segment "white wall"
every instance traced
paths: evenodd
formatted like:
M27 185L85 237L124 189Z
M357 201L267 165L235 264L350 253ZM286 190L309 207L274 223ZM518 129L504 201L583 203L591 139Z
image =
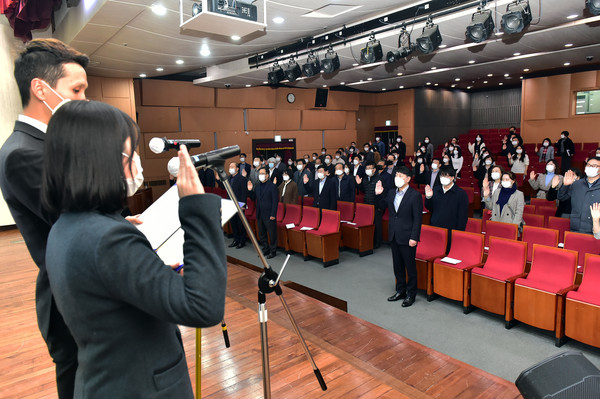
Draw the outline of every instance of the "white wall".
M0 71L2 71L2 77L0 81L0 121L0 146L9 137L12 132L17 115L22 111L20 97L13 73L14 67L14 61L18 53L22 47L22 42L14 38L13 32L8 23L7 19L4 15L0 15ZM14 221L5 202L0 193L0 226L13 225Z

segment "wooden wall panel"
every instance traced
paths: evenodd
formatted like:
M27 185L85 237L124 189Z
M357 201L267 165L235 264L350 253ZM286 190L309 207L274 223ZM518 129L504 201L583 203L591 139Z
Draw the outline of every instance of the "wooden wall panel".
M177 155L175 150L164 152L160 154L155 154L150 150L148 145L150 140L155 137L165 137L168 139L199 139L202 144L200 148L194 148L188 149L190 154L194 155L215 149L214 144L214 132L168 132L146 132L142 133L142 140L141 140L139 152L142 159L169 159Z
M149 107L145 106L138 108L138 123L142 132L176 132L180 130L179 123L179 109L174 107Z
M247 136L244 131L219 131L217 134L217 147L221 148L234 145L239 145L242 152L246 153L250 157L252 157L252 139L267 138L273 138L274 135L272 131L266 131L258 133L250 130ZM247 162L252 163L249 158Z
M182 130L195 131L244 131L243 109L221 108L180 108L181 118L181 122Z
M360 93L360 98L359 102L360 106L373 106L377 105L377 97L382 94L380 93Z
M575 91L587 90L592 89L599 86L597 82L598 71L587 71L568 75L558 75L566 78L570 78L570 90Z
M541 77L543 78L531 79L523 80L523 95L522 108L523 120L534 120L545 119L546 109L545 111L546 101L540 101L540 99L545 99L547 95L547 85L548 77Z
M216 89L216 106L222 108L276 108L276 94L277 90L270 87L251 87L253 88L231 89Z
M105 97L101 100L105 103L115 107L119 109L125 113L131 116L131 109L132 103L130 98L107 98ZM131 119L135 120L135 116Z
M276 124L276 116L278 112L277 110L269 109L246 109L247 127L248 130L275 130Z
M141 82L142 104L145 106L169 106L192 107L215 107L215 98L214 89L200 86L196 86L189 82L165 81L161 80L143 79Z
M352 92L330 91L329 92L327 107L328 110L340 110L357 111L359 107L360 99L360 94Z
M344 130L326 130L324 136L325 142L325 146L330 154L334 156L336 150L340 147L344 148L349 147L351 142L356 140L357 135L355 130L351 130L348 129Z
M346 115L344 111L332 111L310 110L302 110L302 130L312 130L316 129L320 130L333 129L345 129Z
M92 76L88 76L87 79L88 83L88 87L85 92L86 96L88 99L93 98L97 99L102 97L102 82L103 78L99 77Z
M350 111L346 112L346 129L352 130L356 130L357 129L356 124L357 126L357 112L353 111Z
M572 94L570 89L571 87L571 75L556 75L548 77L547 81L546 102L546 110L545 119L566 118L570 115L570 105Z
M136 105L132 79L124 78L111 78L88 76L88 88L86 91L86 97L91 100L104 102L118 108L127 114L135 120L136 118Z
M130 93L129 92L129 87L132 83L132 79L102 79L102 97L115 97L128 98Z
M299 130L301 122L301 110L291 110L277 109L275 113L275 130L279 131L288 130Z
M374 107L373 112L374 110L373 116L374 126L385 126L385 122L388 120L391 120L391 125L396 126L398 122L398 104L389 105ZM374 135L373 137L370 139L374 139Z
M322 132L316 130L314 131L305 131L289 132L288 137L295 137L296 141L297 155L302 156L305 154L311 154L314 152L320 154L320 150L322 147L323 138L322 140Z
M283 88L276 89L276 108L281 109L297 109L301 110L314 108L316 93L316 89ZM296 96L295 102L290 104L287 100L287 94L292 93Z

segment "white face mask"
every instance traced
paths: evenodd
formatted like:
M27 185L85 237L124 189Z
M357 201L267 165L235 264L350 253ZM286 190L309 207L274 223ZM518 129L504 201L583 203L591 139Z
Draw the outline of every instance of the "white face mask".
M236 169L234 168L230 168L229 171L230 175L234 175L236 173Z
M327 157L324 161L326 165L327 163L327 165L330 164L331 160L328 158Z
M547 164L549 165L546 165L546 171L552 173L555 171L555 166L551 164Z
M454 155L458 155L458 150L455 150L453 151Z
M360 160L357 159L353 160L353 164L356 165L360 164L359 163L359 161Z
M376 141L380 141L380 138L378 137L376 137Z
M289 160L288 163L288 165L293 165L293 161L291 160Z
M498 180L501 176L499 172L492 172L491 174L491 178L494 180Z
M283 181L289 181L290 177L287 175L283 175Z
M453 146L449 146L448 149L449 151L453 151L454 149L454 147Z
M430 142L428 141L430 140L426 139L425 138L424 143L428 144Z
M345 168L344 171L345 174L349 174L350 173L350 169L349 168Z
M480 142L478 141L481 141L481 139L482 138L478 137L477 136L476 141Z
M446 186L450 184L451 183L451 179L448 177L440 177L440 183L444 186Z
M600 157L600 153L597 152L596 155L596 157Z
M491 165L492 163L492 161L488 159L485 161L486 166L487 165Z
M566 136L561 134L560 138L561 136L561 140L562 139L566 138L564 137Z
M446 165L447 164L449 163L449 159L445 158L444 157L443 161Z
M402 139L401 138L397 138L396 140L398 143L402 141Z
M240 160L241 163L244 163L245 162L245 158L243 157L241 157Z
M312 158L313 162L314 161L318 158L314 156Z
M303 166L302 164L298 164L297 166L297 170L300 170L298 171L302 170Z
M280 162L281 160L280 156L279 158L278 156L276 159L276 162Z
M399 188L403 187L405 184L405 182L403 178L399 177L395 177L394 182L395 182L395 186Z
M417 161L420 165L423 161L421 158L418 158Z
M518 141L513 141L511 142L513 146L514 146L518 145Z
M265 182L267 177L266 175L260 174L258 177L260 182Z
M324 151L323 150L321 154L323 155L326 155L326 152Z
M597 176L599 171L599 168L589 167L591 166L586 166L585 169L586 176L589 178L593 178Z
M503 188L511 188L513 186L513 182L509 181L502 181L501 184Z
M325 174L322 172L318 172L317 175L318 179L322 180L323 178L324 180Z
M364 147L364 151L367 152L369 151L369 147Z
M53 89L51 88L49 84L42 80L42 81L55 95L61 99L61 100L54 108L54 109L49 106L46 102L47 101L42 101L47 108L51 111L52 115L54 115L57 110L66 103L71 101L71 100L67 98L67 99L64 98Z
M341 176L344 172L343 170L336 170L335 173L337 176Z
M340 155L335 155L336 160L337 159L340 159Z
M439 166L437 165L439 164L434 163L432 164L431 165L431 169L435 171L436 170L437 170Z
M143 169L141 163L140 156L136 153L134 153L132 161L135 165L137 169L137 175L133 178L126 178L127 192L127 196L129 197L133 196L136 192L142 185L144 181L143 173ZM128 154L122 153L123 156L129 158Z
M524 151L521 149L517 149L516 152L518 154L520 154Z
M373 170L371 169L366 169L365 174L366 172L366 175L370 177L371 176L373 175Z
M548 142L544 142L543 145L544 147L548 147L549 145L549 143Z
M253 163L254 167L259 167L260 163L259 161L254 161Z

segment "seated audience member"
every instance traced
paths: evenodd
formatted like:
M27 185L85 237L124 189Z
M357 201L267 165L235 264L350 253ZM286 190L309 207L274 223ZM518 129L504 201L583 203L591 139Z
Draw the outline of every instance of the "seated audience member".
M515 154L508 157L509 165L511 165L511 171L516 174L525 174L529 165L529 158L524 149L521 145L517 145L515 149Z
M509 133L507 140L506 135L502 141L503 145L502 146L501 155L505 156L510 157L516 153L516 147L520 145L523 146L523 142L521 136L514 133Z
M142 168L135 149L140 137L139 128L129 116L114 107L95 101L72 101L59 108L50 121L46 135L42 195L44 205L49 212L60 215L50 232L47 243L46 262L49 279L55 302L78 346L78 366L76 374L74 398L153 397L194 398L178 324L199 328L213 326L221 321L224 313L227 270L220 216L221 199L213 194L205 194L185 145L179 151L180 165L177 184L179 196L179 216L185 236L183 249L185 273L177 273L159 258L144 235L118 214L128 198L143 184ZM169 375L177 378L160 379Z
M347 173L344 172L344 165L340 164L335 164L335 175L334 179L336 188L337 200L341 201L354 202L355 198L356 191L355 184L355 180L353 176L349 176L349 168Z
M511 171L504 171L501 178L501 188L492 195L489 186L483 186L483 195L485 202L486 208L491 210L492 214L490 220L514 224L520 227L523 221L522 217L525 203L523 193L517 189L516 178L515 174Z
M539 158L540 163L549 161L554 159L554 148L550 139L549 138L545 138L542 143L542 147L538 149L538 147L536 144L535 151Z
M489 187L490 191L490 195L493 195L498 189L502 188L501 181L504 170L501 165L494 165L488 172L484 178L482 182L482 191L484 187ZM484 198L482 196L482 202L484 202Z
M291 169L287 169L282 172L282 184L279 185L278 189L279 197L279 201L286 204L296 204L298 200L298 187L296 183L292 178L293 172Z
M592 219L593 227L593 234L596 239L600 239L600 203L595 203L590 206L590 211Z
M558 191L561 185L563 177L559 175L555 175L552 180L551 185L548 190L545 198L549 201L556 201L558 197ZM560 217L566 218L570 218L571 208L571 200L572 199L568 198L563 200L559 200L555 216ZM583 176L580 170L576 168L569 169L575 174L575 180L578 180Z
M308 180L308 176L304 176L303 182L306 192L314 198L313 206L322 209L337 210L337 200L335 182L329 178L323 165L319 165L317 168L317 179L312 181Z
M574 172L570 171L566 172L563 179L563 186L559 188L558 195L559 200L571 199L571 206L570 227L571 231L588 234L592 234L592 223L589 208L592 204L596 202L600 195L600 173L600 157L589 158L585 168L585 178L577 180Z
M415 157L411 163L413 175L413 181L418 182L419 182L423 179L422 175L430 169L426 166L426 162L424 158L421 154L422 153L418 152L416 158Z
M545 199L550 188L553 180L556 175L560 182L559 185L562 184L562 176L557 174L556 173L557 166L555 161L553 159L549 159L546 163L546 173L537 175L536 179L536 174L533 170L530 172L530 176L529 183L533 190L538 190L535 198Z

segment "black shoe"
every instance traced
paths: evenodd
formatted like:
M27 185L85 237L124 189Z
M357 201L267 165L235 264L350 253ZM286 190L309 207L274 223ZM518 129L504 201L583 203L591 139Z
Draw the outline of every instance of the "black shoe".
M414 296L412 297L408 297L403 301L402 306L403 307L409 307L415 302L415 298Z
M406 293L405 292L403 293L396 292L393 296L387 298L387 301L393 302L396 301L407 298L406 297Z
M262 251L263 255L268 255L270 253L270 249L268 248L263 248Z
M244 242L240 242L236 247L238 249L245 247L245 243Z
M381 245L380 243L375 243L374 245L374 249L378 249Z
M271 259L275 257L276 256L276 252L270 252L266 257L267 259Z
M229 248L236 247L239 243L239 242L235 240L229 245L228 246Z

